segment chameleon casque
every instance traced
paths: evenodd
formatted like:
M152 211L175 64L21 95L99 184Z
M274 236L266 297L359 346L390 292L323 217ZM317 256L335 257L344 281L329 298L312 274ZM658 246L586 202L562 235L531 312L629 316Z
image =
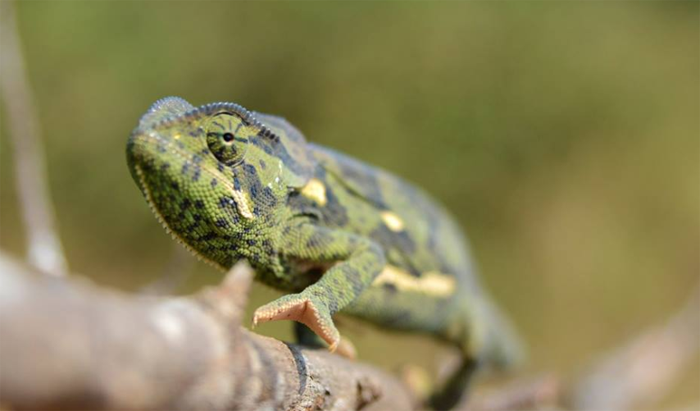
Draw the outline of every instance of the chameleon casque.
M432 334L460 348L466 369L473 369L476 364L507 365L518 355L517 339L479 285L464 238L452 216L422 190L389 173L332 150L306 142L302 134L283 118L248 111L235 103L215 103L196 108L181 98L169 97L157 101L142 118L128 140L127 153L130 172L159 221L179 241L204 260L225 271L240 259L247 259L256 271L256 279L288 294L256 310L253 321L294 320L305 325L328 344L332 352L341 340L332 318L338 312L355 316L387 328ZM297 327L300 335L305 328Z

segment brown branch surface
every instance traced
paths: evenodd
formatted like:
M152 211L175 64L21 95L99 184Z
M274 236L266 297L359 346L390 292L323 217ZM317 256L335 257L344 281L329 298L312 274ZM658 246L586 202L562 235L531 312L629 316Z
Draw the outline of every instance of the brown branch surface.
M13 1L0 1L0 49L2 53L0 60L0 94L4 103L9 131L14 151L15 177L21 206L23 223L27 233L27 248L29 262L43 272L60 276L67 274L67 265L60 240L56 232L52 205L46 180L45 164L41 142L41 132L29 84L26 78L24 60L17 28Z
M92 409L131 410L146 409L271 410L408 410L414 408L410 393L397 380L369 366L349 361L324 351L309 350L251 333L239 326L251 277L251 269L243 265L235 266L220 287L205 290L193 298L160 298L128 295L102 289L78 279L42 276L0 254L0 345L2 352L0 371L0 403L12 409Z
M114 410L164 409L253 410L408 410L416 407L415 396L394 378L372 367L347 360L322 350L311 350L253 334L239 326L252 275L248 265L236 265L219 287L207 289L191 298L172 298L125 294L103 289L76 278L60 278L45 276L0 254L0 404L11 409L91 409ZM666 324L648 331L613 353L567 387L563 387L552 377L526 380L487 392L476 392L469 402L458 407L466 411L500 411L562 408L557 397L568 394L568 409L629 409L633 406L652 403L663 395L698 349L698 301L696 297Z

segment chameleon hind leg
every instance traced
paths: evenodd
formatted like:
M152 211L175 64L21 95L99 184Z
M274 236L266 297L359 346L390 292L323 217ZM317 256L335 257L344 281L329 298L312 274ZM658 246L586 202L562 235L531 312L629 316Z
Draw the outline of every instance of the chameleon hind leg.
M460 362L459 366L446 380L436 387L428 398L429 407L435 410L446 410L451 409L462 403L470 385L482 361L479 359L479 355L474 351L473 340L470 338L458 345L460 349Z
M343 231L316 226L307 222L293 227L282 241L282 248L288 258L314 263L333 264L321 277L317 282L309 286L299 293L286 295L257 309L254 314L253 323L281 320L293 320L305 324L327 343L330 351L336 351L340 342L340 335L332 320L332 316L353 301L368 287L381 271L385 263L383 251L377 244L367 238Z
M477 371L483 366L498 369L503 369L516 364L521 361L523 353L518 339L508 323L488 300L473 295L472 298L459 300L460 308L456 310L456 316L451 319L453 325L445 335L446 339L453 342L461 350L462 362L460 368L448 378L441 388L431 395L429 402L432 408L439 410L452 408L460 402Z
M431 408L435 410L446 410L454 408L462 399L478 367L478 361L464 358L456 372L450 376L440 389L431 394L428 401Z

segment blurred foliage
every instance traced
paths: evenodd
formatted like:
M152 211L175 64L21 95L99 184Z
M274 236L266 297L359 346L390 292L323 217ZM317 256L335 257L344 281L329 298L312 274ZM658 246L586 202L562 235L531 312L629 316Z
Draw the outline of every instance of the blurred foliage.
M676 310L698 280L700 242L698 145L699 35L697 2L407 2L396 3L240 2L45 2L19 3L18 16L28 68L43 128L50 184L71 269L112 286L133 290L159 276L172 253L171 241L152 216L126 169L124 150L127 135L153 100L169 95L180 95L196 105L214 101L235 101L251 109L283 115L299 127L309 139L386 168L426 188L453 211L469 235L486 284L515 321L531 348L529 371L554 370L571 376L599 354ZM349 333L364 359L391 367L410 359L428 365L448 354L424 337L385 335L350 321ZM6 127L1 127L0 247L20 255L24 250ZM220 274L200 263L182 293L219 281ZM675 397L697 399L698 366ZM288 324L262 326L260 331L289 338ZM252 305L274 298L274 292L258 287Z

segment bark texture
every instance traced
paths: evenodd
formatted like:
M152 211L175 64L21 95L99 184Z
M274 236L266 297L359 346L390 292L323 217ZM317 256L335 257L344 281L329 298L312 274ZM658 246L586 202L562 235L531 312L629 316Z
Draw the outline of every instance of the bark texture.
M45 276L0 254L0 404L11 409L67 409L140 410L148 409L267 410L406 410L415 408L410 392L394 378L372 367L347 360L323 351L311 350L254 334L239 326L251 279L251 269L243 264L234 267L219 287L207 289L191 298L160 298L129 295L103 289L73 277L61 278Z

